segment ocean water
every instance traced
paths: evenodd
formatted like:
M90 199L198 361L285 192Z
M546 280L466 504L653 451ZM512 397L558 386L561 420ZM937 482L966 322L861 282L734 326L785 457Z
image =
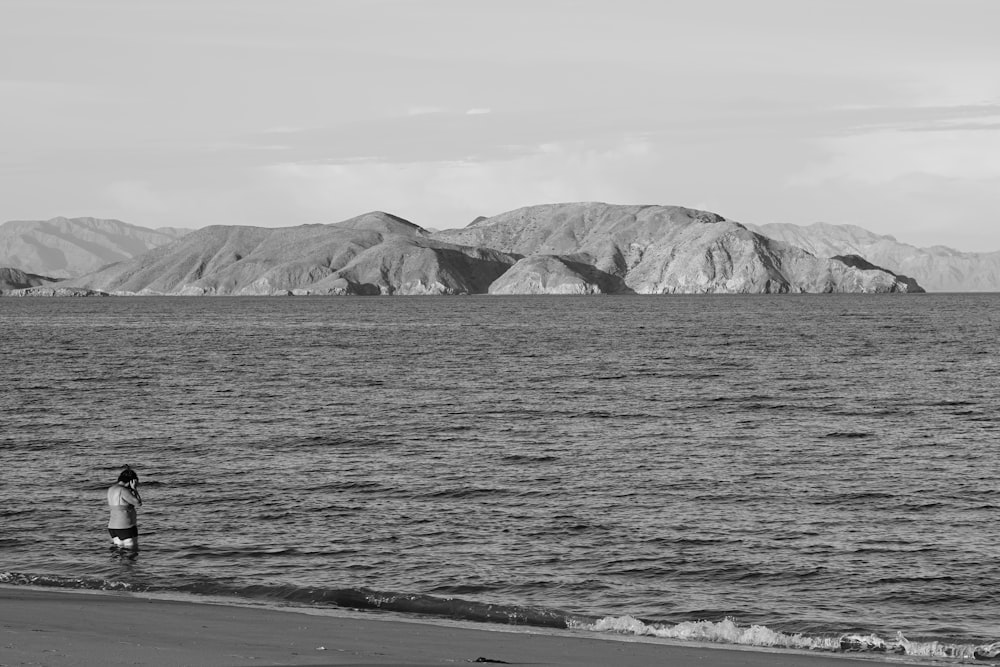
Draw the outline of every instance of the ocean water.
M1000 294L798 296L0 299L0 583L224 597L271 604L372 609L412 615L823 650L882 651L963 659L994 657L1000 649L1000 354ZM141 551L133 555L110 549L104 492L125 462L138 470L145 505L140 511Z

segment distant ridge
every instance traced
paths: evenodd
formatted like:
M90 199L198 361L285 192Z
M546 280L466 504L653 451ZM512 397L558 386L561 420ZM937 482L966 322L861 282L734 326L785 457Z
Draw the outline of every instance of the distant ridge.
M67 281L64 285L116 294L225 295L275 295L460 294L481 293L518 259L494 250L463 247L432 240L422 228L394 215L375 211L332 225L315 224L281 228L210 226L133 259L121 262L77 279Z
M879 265L867 256L847 251L826 258L761 234L715 213L675 206L645 205L613 205L597 202L532 205L490 217L480 217L465 228L431 232L396 215L376 210L338 223L276 228L241 226L211 226L163 241L165 234L115 221L53 219L44 223L7 223L3 228L14 233L75 227L77 243L82 230L122 232L129 238L142 234L160 234L131 241L130 251L155 240L157 246L53 285L19 289L18 294L214 295L609 294L900 292L923 292L918 282Z
M897 241L893 236L876 234L859 226L816 223L808 225L797 225L785 223L745 226L767 236L802 248L820 257L854 254L860 256L877 265L913 277L928 291L941 292L963 292L1000 291L1000 252L978 253L963 252L942 246L922 248Z
M478 218L466 228L436 232L432 238L459 244L491 248L525 257L489 289L491 293L579 293L630 292L642 294L690 293L885 292L923 291L915 281L877 267L864 267L835 258L819 258L799 248L766 237L714 213L674 206L642 205L614 205L594 202L533 205L488 218Z
M10 221L0 225L0 266L13 267L25 272L65 279L91 272L108 264L132 258L153 248L175 240L190 231L172 228L150 229L115 220L86 217L73 218L58 217L43 221Z

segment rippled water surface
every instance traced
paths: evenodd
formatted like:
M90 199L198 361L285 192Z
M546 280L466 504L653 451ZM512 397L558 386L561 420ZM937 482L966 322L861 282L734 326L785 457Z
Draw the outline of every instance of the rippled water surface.
M700 620L833 639L851 633L970 646L1000 640L1000 486L999 295L832 295L764 297L145 298L0 300L4 336L0 353L0 569L7 582L220 594L462 616L491 602L517 622L635 617L653 628ZM139 470L145 504L140 512L141 552L133 559L108 550L104 493L124 462Z

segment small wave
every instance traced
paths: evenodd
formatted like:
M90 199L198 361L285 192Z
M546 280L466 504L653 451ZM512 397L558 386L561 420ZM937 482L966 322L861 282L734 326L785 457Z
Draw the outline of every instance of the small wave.
M869 491L871 492L857 492L837 494L814 500L812 504L819 506L835 505L839 506L855 504L867 505L875 501L894 499L895 495L891 493Z
M39 575L15 572L0 572L0 584L13 585L29 585L34 586L88 590L117 591L146 592L148 588L125 582L95 578L78 578L62 577L51 575Z
M605 617L592 624L584 626L580 629L631 635L725 643L764 647L776 647L834 651L841 650L840 638L807 637L799 634L792 635L775 631L761 625L740 626L732 619L728 618L720 622L704 621L695 621L683 622L673 625L646 623L630 616L621 617Z
M508 492L506 489L494 488L486 488L469 486L464 487L445 489L428 493L423 495L428 498L443 498L464 499L482 497L491 497L499 495L504 495Z
M559 610L522 606L514 606L471 601L454 598L441 598L425 595L382 593L367 590L364 595L366 606L392 611L437 616L461 620L557 628L565 629L575 624L583 624L595 620L587 617L572 615Z
M449 597L381 591L361 588L331 589L267 585L234 586L208 581L186 583L167 588L134 585L126 582L93 578L75 578L0 571L0 585L29 585L54 588L151 593L177 592L199 596L229 597L306 606L330 605L345 608L377 610L466 621L553 628L774 648L838 652L892 653L910 656L986 660L1000 657L1000 642L977 645L911 641L898 632L894 640L886 640L876 635L859 633L824 636L781 632L762 625L741 626L730 617L718 622L704 620L680 622L674 625L645 622L630 616L600 618L566 612L558 609L500 604Z
M36 508L30 507L18 508L7 508L0 510L0 518L6 518L15 516L32 514L36 512Z
M949 506L945 503L939 502L927 502L925 503L909 503L900 505L899 508L901 510L919 512L937 508L945 507Z
M957 580L953 577L947 576L899 576L895 577L887 577L876 580L872 585L895 585L907 583L925 583L948 582L954 582Z
M328 483L324 483L303 487L303 490L309 492L334 492L345 491L357 493L384 493L388 491L387 487L375 481L363 480L347 480Z
M577 419L607 419L627 417L630 416L619 412L604 411L598 410L591 410L589 411L573 413L570 418Z
M894 640L886 640L876 635L852 634L832 636L812 636L799 633L785 633L760 625L741 626L730 618L719 621L688 621L673 625L646 623L630 616L603 618L593 623L576 626L580 629L600 632L741 645L760 647L840 652L891 653L912 656L941 658L988 659L1000 656L1000 642L978 645L909 641L899 632Z
M830 439L861 439L873 437L874 433L866 432L840 431L836 431L827 434L823 437Z
M572 614L556 609L498 604L447 597L371 590L362 588L332 589L266 585L234 586L208 581L196 581L165 588L138 586L123 582L89 578L72 578L11 572L0 572L0 584L15 585L30 585L54 588L152 593L177 592L201 596L229 597L313 606L329 605L357 609L382 610L405 614L424 615L457 620L566 629L594 622L595 618Z
M513 454L502 457L502 460L514 463L525 463L548 462L558 461L560 457L551 455L533 455Z
M682 546L712 546L720 544L732 542L733 540L727 537L709 538L687 537L682 537L675 539L666 541L667 543Z
M179 551L175 556L180 559L200 559L204 558L211 559L256 558L274 556L285 556L296 555L300 553L298 549L293 547L262 547L222 548L199 545L193 545L186 550Z
M786 409L787 405L783 403L758 403L751 403L741 404L739 407L741 411L755 411L753 412L764 410L782 410Z

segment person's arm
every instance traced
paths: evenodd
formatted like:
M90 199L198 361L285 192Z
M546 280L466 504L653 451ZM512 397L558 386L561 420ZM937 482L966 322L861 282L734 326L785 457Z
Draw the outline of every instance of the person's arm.
M121 492L121 499L133 506L141 506L142 504L141 500L134 494L130 488L124 487Z

